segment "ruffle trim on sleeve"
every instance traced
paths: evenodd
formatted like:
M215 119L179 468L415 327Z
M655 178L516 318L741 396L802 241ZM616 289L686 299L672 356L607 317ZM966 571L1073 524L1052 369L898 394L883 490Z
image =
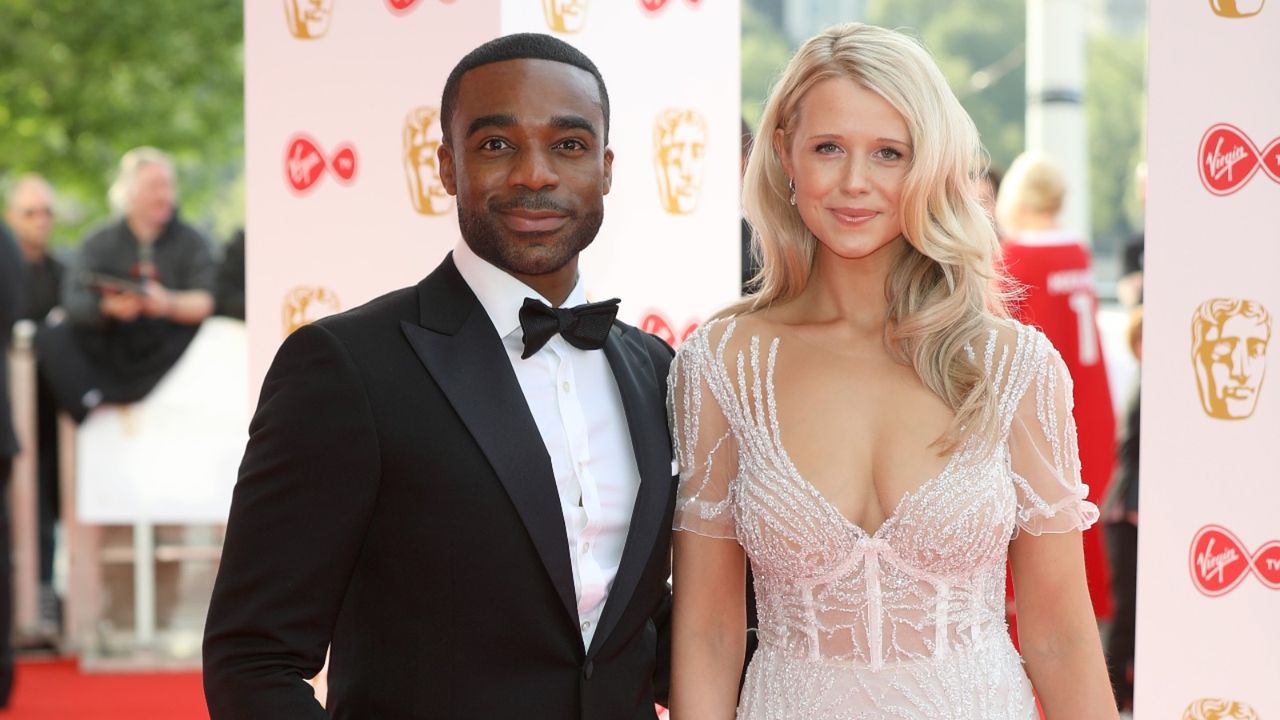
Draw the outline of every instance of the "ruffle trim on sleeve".
M673 530L690 532L710 538L737 540L731 506L727 500L716 503L710 503L693 499L689 499L679 504L675 512Z
M1092 526L1098 521L1100 514L1098 507L1084 497L1088 489L1082 485L1079 496L1072 494L1051 505L1039 501L1036 505L1017 509L1017 526L1021 530L1037 536L1047 533L1062 533L1086 529Z
M1018 528L1037 536L1046 533L1061 533L1087 529L1098 521L1100 514L1098 507L1087 499L1089 487L1083 483L1077 483L1074 487L1060 486L1067 494L1056 502L1049 503L1036 492L1025 478L1015 472L1012 477L1021 497L1016 510L1016 524Z

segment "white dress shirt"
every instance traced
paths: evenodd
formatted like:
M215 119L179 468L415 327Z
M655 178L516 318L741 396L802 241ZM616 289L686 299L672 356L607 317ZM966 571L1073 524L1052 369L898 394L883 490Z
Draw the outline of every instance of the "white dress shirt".
M567 535L583 647L589 647L621 559L640 480L624 410L615 378L603 350L576 349L558 334L529 359L520 359L524 349L518 311L527 297L551 304L532 288L477 256L464 242L459 242L452 255L458 270L479 301L502 340L524 396L550 457ZM569 307L587 302L581 277L563 305Z

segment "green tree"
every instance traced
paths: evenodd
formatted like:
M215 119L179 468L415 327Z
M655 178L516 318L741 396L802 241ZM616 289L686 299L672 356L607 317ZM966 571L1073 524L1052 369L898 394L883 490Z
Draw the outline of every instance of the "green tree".
M234 189L243 171L243 4L224 0L132 0L116 3L63 0L6 0L0 4L0 69L0 172L7 174L34 171L48 176L60 195L62 211L55 242L63 244L77 240L88 227L107 218L106 191L120 156L131 147L150 144L171 153L176 160L183 216L218 236L243 219L243 202Z
M742 115L752 129L756 128L771 86L784 69L793 51L780 28L776 27L768 16L746 3L742 7L741 60Z
M1025 109L1025 0L959 0L944 3L937 0L869 0L867 11L867 22L901 30L922 40L937 62L944 76L977 126L983 143L996 166L1006 169L1024 146Z
M1095 247L1103 251L1115 249L1136 226L1135 220L1141 213L1134 190L1134 167L1143 157L1143 122L1145 115L1145 38L1141 35L1099 35L1090 39L1086 59L1086 83L1085 108L1089 147L1091 222Z

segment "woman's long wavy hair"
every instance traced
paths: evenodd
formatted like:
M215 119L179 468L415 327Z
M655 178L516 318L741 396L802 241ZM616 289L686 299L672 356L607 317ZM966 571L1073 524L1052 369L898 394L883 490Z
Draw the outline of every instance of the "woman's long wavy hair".
M782 129L785 146L790 147L803 97L816 83L833 78L848 78L883 97L905 118L914 152L901 195L903 250L894 261L885 286L888 307L885 328L885 345L899 361L912 366L924 383L953 409L956 417L936 444L944 452L953 450L975 432L986 443L995 442L995 392L985 375L982 358L986 335L1007 312L996 279L997 238L990 218L977 202L976 185L987 160L976 129L928 53L917 42L901 33L860 23L834 26L807 41L791 60L766 103L744 177L743 207L754 230L752 251L762 268L754 280L757 290L719 315L728 316L764 308L800 295L809 280L817 240L790 201L789 180L773 138L775 129Z

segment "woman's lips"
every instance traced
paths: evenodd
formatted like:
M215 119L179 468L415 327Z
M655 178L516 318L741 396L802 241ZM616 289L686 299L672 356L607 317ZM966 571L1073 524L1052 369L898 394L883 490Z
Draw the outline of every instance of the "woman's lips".
M876 217L879 213L875 211L871 210L851 208L830 208L829 210L837 220L843 224L855 226L863 224Z

